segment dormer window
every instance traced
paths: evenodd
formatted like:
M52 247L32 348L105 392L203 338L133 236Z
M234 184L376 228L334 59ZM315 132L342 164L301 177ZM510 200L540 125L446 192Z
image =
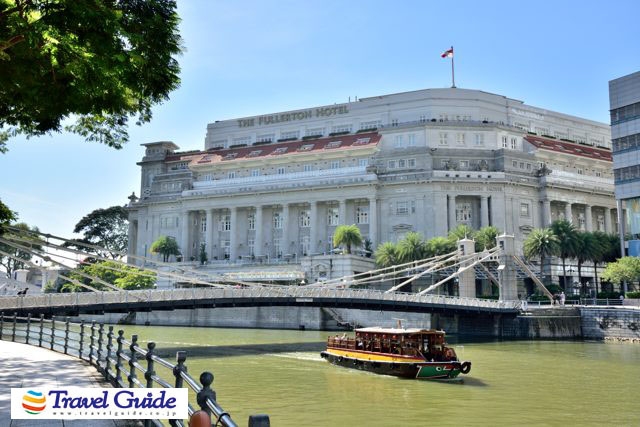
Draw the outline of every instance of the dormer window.
M337 141L332 141L326 144L324 148L327 149L332 149L339 148L341 145L341 141L339 140Z
M314 144L307 144L303 145L299 148L298 147L298 151L310 151L314 148Z
M287 151L288 147L278 147L271 153L274 155L278 155L285 154Z
M232 160L236 158L238 154L239 153L228 153L230 154L226 154L222 159L223 161Z
M367 137L365 138L359 138L352 144L355 145L366 145L370 143L371 138Z
M262 152L262 150L253 150L246 156L249 157L258 157Z

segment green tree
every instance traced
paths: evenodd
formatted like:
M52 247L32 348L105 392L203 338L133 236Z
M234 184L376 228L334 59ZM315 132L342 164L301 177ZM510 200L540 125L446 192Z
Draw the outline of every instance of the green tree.
M578 232L576 235L576 250L575 257L577 261L578 275L578 279L582 289L582 295L586 296L586 283L583 283L582 278L582 265L587 261L600 258L604 251L601 241L591 232Z
M346 254L351 254L351 248L354 246L359 246L363 244L363 239L360 231L358 227L354 224L350 225L341 225L337 227L334 233L333 238L333 243L334 247L344 246Z
M460 224L450 231L447 237L454 243L454 246L457 245L457 241L464 239L474 239L475 235L475 230L469 226L465 224Z
M99 279L124 290L132 290L149 289L154 287L156 280L156 274L152 272L140 270L138 268L113 261L102 261L91 263L83 263L78 269L92 278L89 278L75 272L70 273L69 277L78 281L97 290L107 291L112 290L95 279ZM61 288L63 292L82 292L89 290L72 282L65 282Z
M42 240L35 234L30 232L39 232L38 227L30 227L24 223L12 224L13 229L9 230L4 233L3 238L9 241L14 240L16 245L6 243L0 242L0 251L11 255L11 256L0 254L0 264L4 269L7 277L11 277L14 271L28 267L27 262L33 258L32 252L16 247L17 245L30 248L35 251L40 251L42 248Z
M82 218L75 226L74 233L82 233L84 238L75 240L65 244L65 246L74 246L85 252L94 253L102 257L116 259L122 258L118 252L127 252L128 246L128 213L124 207L120 206L113 206L105 209L97 209ZM91 248L82 244L88 244L104 248L104 250Z
M429 256L435 256L447 254L453 252L456 248L456 243L450 239L443 237L435 237L427 241L427 251Z
M397 247L394 243L390 242L385 242L378 246L375 252L376 265L382 268L391 267L391 266L399 264L398 258Z
M599 231L592 232L595 239L599 242L600 250L598 253L593 254L589 261L592 261L594 265L594 275L596 295L597 295L599 291L598 270L598 265L603 262L607 262L615 260L615 258L611 258L611 255L616 253L617 251L611 246L617 244L617 240L612 240L609 235L603 232Z
M562 261L563 273L563 289L566 289L566 277L567 279L566 270L566 258L573 258L576 254L577 244L576 239L577 230L573 224L566 220L557 220L551 224L551 228L558 239L560 248L559 249L559 255Z
M9 225L12 221L16 221L17 217L16 213L12 211L0 200L0 237L4 232L4 226Z
M622 284L624 282L633 283L640 279L640 258L634 257L624 257L607 265L602 274L602 279L612 283Z
M493 249L496 245L496 239L500 231L497 227L491 226L487 226L481 228L475 232L474 238L475 242L475 249L477 253L486 249Z
M544 278L545 262L546 259L559 253L559 242L557 237L550 228L546 228L542 229L534 229L529 235L524 242L524 254L527 259L538 258L540 259L540 276Z
M199 252L199 258L201 265L204 265L207 261L208 260L206 251L206 247L205 243L201 243L200 245Z
M154 254L161 254L163 257L163 262L168 262L169 257L172 255L177 256L181 255L178 245L175 238L166 236L160 236L157 240L153 242L150 248L150 252Z
M0 5L0 124L1 134L0 151L6 151L4 143L8 137L20 134L35 136L62 131L64 119L74 117L76 122L64 128L82 136L87 140L100 142L120 149L128 140L128 120L135 117L138 125L151 121L153 106L167 100L170 92L179 86L179 66L175 58L181 51L181 40L179 34L175 0L117 1L83 0L1 0Z
M397 243L397 254L399 263L405 263L423 259L427 257L427 248L423 236L419 233L413 232L409 232Z

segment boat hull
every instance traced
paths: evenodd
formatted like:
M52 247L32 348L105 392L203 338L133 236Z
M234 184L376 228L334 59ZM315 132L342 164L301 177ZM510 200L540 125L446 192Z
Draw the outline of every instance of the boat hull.
M404 378L421 379L437 379L441 380L450 379L456 379L463 370L470 369L470 362L449 361L431 362L416 358L371 353L337 350L329 350L321 352L321 356L333 364L337 365L384 375L390 375ZM463 363L469 364L469 368L462 367Z

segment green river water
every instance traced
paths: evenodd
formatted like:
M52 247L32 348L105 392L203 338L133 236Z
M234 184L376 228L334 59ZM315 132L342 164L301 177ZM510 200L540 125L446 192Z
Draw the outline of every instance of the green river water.
M240 426L246 425L249 414L265 413L270 416L272 426L379 426L467 425L640 426L640 345L627 343L539 341L461 342L453 345L461 359L472 361L472 369L461 384L399 379L331 365L319 356L329 332L307 331L125 326L125 337L138 333L141 343L154 340L166 359L174 361L175 350L187 348L189 373L196 378L205 369L215 374L214 388L220 404Z

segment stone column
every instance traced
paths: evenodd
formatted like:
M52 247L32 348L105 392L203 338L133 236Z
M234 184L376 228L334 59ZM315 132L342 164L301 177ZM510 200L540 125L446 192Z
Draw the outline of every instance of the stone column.
M377 200L375 196L369 199L369 239L371 243L372 250L375 250L376 246L377 238Z
M181 219L181 240L180 249L182 256L183 261L187 261L191 253L189 245L190 241L189 236L189 229L190 211L183 211Z
M318 230L319 226L318 221L318 201L310 201L310 235L309 239L310 243L309 248L309 255L317 253L318 251L317 245L318 241Z
M481 203L480 210L481 218L480 216L481 221L480 226L483 227L489 226L489 213L488 200L488 196L481 196Z
M572 207L571 203L567 202L566 204L565 202L565 219L571 223L573 222L572 210L571 206Z
M235 261L238 256L238 241L237 237L238 225L238 208L233 206L230 210L231 229L230 232L230 260Z
M543 222L541 227L546 228L550 226L552 222L551 219L551 204L550 200L544 198L543 203L542 220Z
M589 205L585 205L585 228L587 232L589 232L593 231L592 212L592 207Z
M343 200L339 200L339 219L338 224L341 225L346 225L346 199L341 199Z
M207 256L208 260L212 260L214 256L213 249L213 231L214 227L213 220L213 211L210 209L206 209L206 222L205 241Z
M254 256L259 256L263 255L264 251L263 244L263 205L257 205L255 215L255 229L254 252Z
M283 255L290 254L290 249L289 226L289 204L283 204L282 212L283 214L283 219L282 240L282 244L281 248Z
M459 296L465 298L476 298L476 291L475 282L476 274L474 269L470 268L458 276L458 284ZM469 239L462 239L457 242L459 255L467 256L475 253L475 242ZM460 266L460 268L466 267L470 265L475 261L471 258L463 262Z
M448 198L448 230L450 231L455 228L456 224L456 212L455 195L449 195Z
M607 233L613 233L612 227L611 214L611 209L605 207L604 210L604 226L605 230L603 230Z

